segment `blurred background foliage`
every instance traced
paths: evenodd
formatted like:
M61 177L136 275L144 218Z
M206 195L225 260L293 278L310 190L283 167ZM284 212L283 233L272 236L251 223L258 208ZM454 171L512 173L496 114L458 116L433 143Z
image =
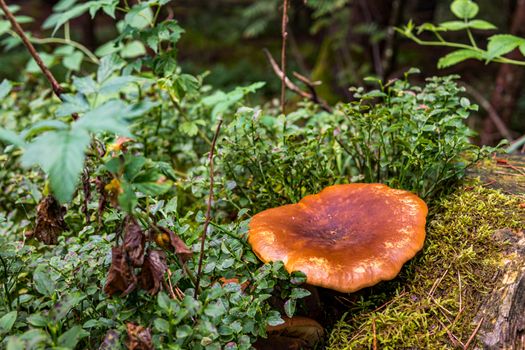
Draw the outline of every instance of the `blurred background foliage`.
M419 67L424 73L419 79L433 75L459 74L467 85L467 94L479 105L490 103L515 138L525 134L525 96L520 82L514 83L499 79L501 65L470 60L442 71L436 68L437 59L451 50L443 47L423 48L394 32L393 26L401 26L411 20L418 24L425 22L439 22L451 19L450 0L291 0L289 13L287 65L288 75L297 72L323 84L318 87L318 94L330 103L351 101L353 96L348 87L356 85L367 87L368 82L363 79L368 76L375 76L385 81L400 77L409 67ZM277 59L280 54L281 0L178 0L167 6L160 15L177 20L186 31L178 45L178 59L184 70L196 75L208 70L207 82L219 88L228 89L258 81L267 81L257 98L266 100L279 96L280 82L273 72L263 52L266 47ZM476 38L482 44L487 36L496 33L509 33L520 35L525 34L525 21L517 21L525 16L525 5L523 0L479 0L480 17L493 23L499 28L494 31L475 32ZM117 35L110 17L106 15L91 19L87 13L71 22L71 37L93 50ZM37 37L50 34L43 32L42 23L51 13L56 0L23 0L9 2L21 6L20 13L35 17L35 22L25 24L25 28ZM0 80L6 78L17 80L30 57L21 45L1 53L0 59ZM477 143L494 144L502 137L488 116L486 109L482 108L467 123L480 134ZM463 40L464 33L446 33L454 39ZM39 50L53 52L53 46L40 45ZM290 106L299 99L291 94L288 99ZM518 81L523 68L514 67ZM64 72L55 71L60 81Z

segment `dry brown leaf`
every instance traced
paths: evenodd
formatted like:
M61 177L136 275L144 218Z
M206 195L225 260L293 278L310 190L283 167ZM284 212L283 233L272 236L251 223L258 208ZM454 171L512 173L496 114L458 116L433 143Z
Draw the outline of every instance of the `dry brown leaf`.
M154 350L152 342L151 332L150 328L146 328L142 326L131 323L127 323L127 328L128 340L126 344L128 350Z
M26 234L28 238L32 237L48 245L56 244L58 236L67 228L64 218L66 211L65 207L61 206L57 200L52 196L50 195L43 198L37 206L37 215L35 228L33 232Z
M148 252L143 265L141 272L139 276L139 280L141 287L147 291L152 295L156 295L162 287L163 283L164 275L167 270L167 266L165 253L160 250L152 250Z
M133 266L138 267L142 266L144 259L144 253L146 237L141 228L134 217L128 216L125 220L124 238L123 247L126 254L129 260Z
M137 279L133 272L133 268L127 263L122 247L112 247L112 262L108 274L107 280L104 288L104 292L111 296L118 291L122 292L121 296L125 296L134 290L137 284Z
M170 246L173 248L168 250L174 251L176 255L180 257L183 262L190 260L193 255L193 253L187 246L182 239L177 236L174 232L164 227L158 226L156 227L165 234L167 234L169 238Z

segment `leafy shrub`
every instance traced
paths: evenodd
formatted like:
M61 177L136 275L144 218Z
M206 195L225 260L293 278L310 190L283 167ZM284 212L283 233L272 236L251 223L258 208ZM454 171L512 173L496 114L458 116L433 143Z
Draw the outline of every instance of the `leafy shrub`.
M478 108L461 95L462 90L454 81L457 77L430 78L424 87L414 86L409 83L407 74L404 79L395 81L370 92L365 92L363 88L354 89L356 101L338 105L334 113L318 111L312 106L306 106L288 115L286 119L269 115L262 111L252 110L240 113L227 129L221 163L222 171L230 182L226 184L231 190L229 200L239 202L241 206L250 205L258 210L279 203L283 204L297 201L305 195L317 192L326 186L337 183L362 181L386 183L394 187L412 191L427 199L435 198L464 176L466 168L495 149L487 147L479 148L468 141L474 134L464 123L470 112Z

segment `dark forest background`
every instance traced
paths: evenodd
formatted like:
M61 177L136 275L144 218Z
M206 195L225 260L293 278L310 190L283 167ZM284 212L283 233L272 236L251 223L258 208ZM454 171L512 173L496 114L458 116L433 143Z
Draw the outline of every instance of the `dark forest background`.
M470 60L444 70L437 70L437 59L451 50L439 47L421 47L396 33L392 27L405 25L411 19L417 24L425 22L439 22L451 19L448 0L290 0L288 35L287 68L289 77L296 72L322 83L318 88L318 94L330 103L352 100L350 86L367 86L366 76L376 76L386 81L400 76L412 66L421 69L420 79L434 75L460 74L469 98L481 106L478 114L470 118L468 122L479 134L478 143L493 144L502 138L502 132L493 123L494 118L499 118L505 125L514 140L525 134L525 95L523 91L524 68L493 63L487 65L482 62ZM276 59L280 56L281 34L281 0L180 0L163 10L162 16L176 19L186 31L178 46L180 64L188 71L197 74L208 71L207 82L218 87L228 88L257 81L266 81L267 85L259 97L264 101L279 97L280 82L270 66L262 49L267 48ZM479 0L480 12L478 18L490 21L499 28L494 31L475 32L476 37L482 44L486 37L495 33L508 33L525 36L525 0ZM87 14L74 20L71 27L71 37L95 51L103 43L116 36L109 16L99 16L94 20ZM41 28L42 21L50 15L57 1L47 0L10 1L21 6L21 14L31 15L37 21L23 25L36 36L49 36ZM14 49L2 52L0 58L0 78L19 79L19 74L30 58L21 45ZM446 36L462 41L464 33L458 33L456 38L452 32ZM290 94L288 101L292 105L295 97ZM488 117L488 110L492 110L492 118ZM46 46L39 46L43 52ZM517 52L510 55L521 55Z

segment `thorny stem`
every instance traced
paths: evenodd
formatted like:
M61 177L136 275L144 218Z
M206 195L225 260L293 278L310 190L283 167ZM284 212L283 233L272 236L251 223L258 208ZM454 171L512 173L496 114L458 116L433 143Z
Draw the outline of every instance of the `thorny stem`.
M281 55L281 69L282 73L281 82L281 99L280 101L281 105L281 109L283 116L285 113L285 96L286 86L285 82L286 68L286 43L287 33L286 29L288 20L287 8L288 10L288 0L283 0L283 7L281 29L282 38Z
M202 271L202 267L204 256L204 250L208 227L211 221L211 207L213 199L214 173L214 166L213 159L216 142L218 137L223 120L219 118L219 120L212 142L208 158L209 162L210 176L210 188L208 200L207 204L206 217L201 238L201 243L199 259L195 287L195 292L194 296L197 298L199 290L200 282Z
M19 36L35 61L44 74L51 85L54 92L57 97L61 100L61 95L63 91L61 87L51 72L44 63L29 39L25 34L23 30L13 15L10 11L7 5L4 0L0 0L0 6L11 24L14 30Z

